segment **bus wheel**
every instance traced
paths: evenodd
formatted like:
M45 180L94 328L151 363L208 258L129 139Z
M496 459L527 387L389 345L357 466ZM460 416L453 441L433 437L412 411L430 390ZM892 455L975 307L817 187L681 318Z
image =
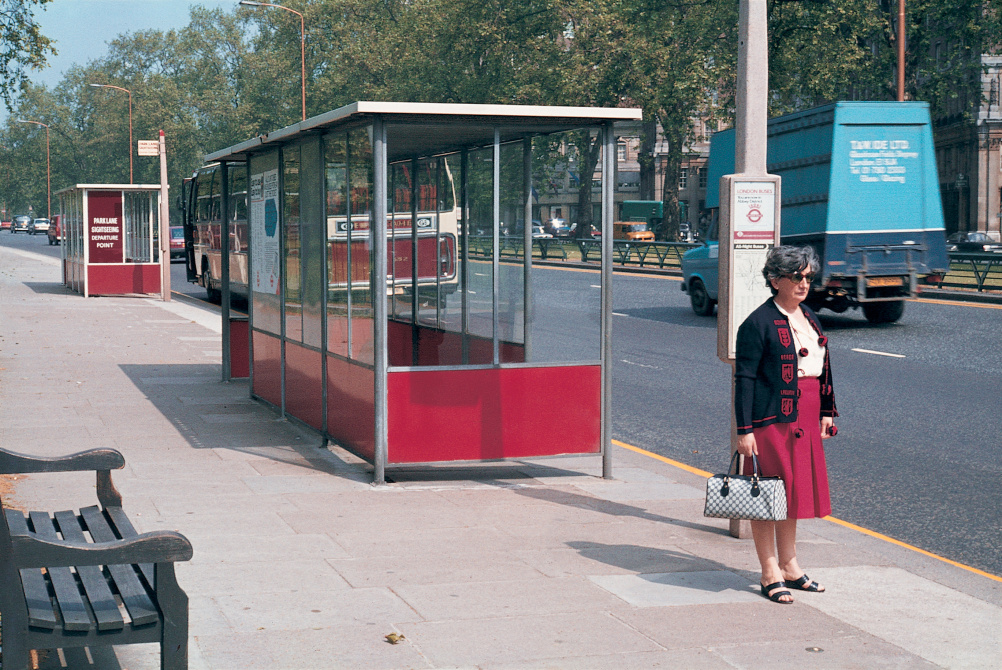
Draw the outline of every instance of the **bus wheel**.
M862 310L867 321L874 324L891 323L898 321L902 317L905 306L905 301L901 300L897 301L866 303L862 303Z
M213 288L212 279L209 270L208 260L203 258L202 262L201 283L206 290L207 300L212 303L217 304L221 303L221 290Z
M709 296L701 280L697 279L693 279L689 288L690 299L692 308L697 315L704 316L708 316L712 315L715 303Z

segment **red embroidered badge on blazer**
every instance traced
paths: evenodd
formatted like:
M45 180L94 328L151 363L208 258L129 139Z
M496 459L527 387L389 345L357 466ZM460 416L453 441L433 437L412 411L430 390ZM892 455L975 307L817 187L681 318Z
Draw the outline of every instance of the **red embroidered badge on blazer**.
M782 346L786 347L790 346L791 342L790 334L788 329L784 328L777 328L777 332L780 342Z
M789 383L793 380L794 376L794 364L782 364L782 378L784 382Z

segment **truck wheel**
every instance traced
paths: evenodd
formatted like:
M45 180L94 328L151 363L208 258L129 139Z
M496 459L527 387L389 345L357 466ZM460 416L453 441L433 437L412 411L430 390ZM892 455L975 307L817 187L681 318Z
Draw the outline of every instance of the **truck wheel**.
M876 324L897 322L902 316L904 311L905 303L902 299L901 301L877 302L873 303L864 303L862 307L865 318L871 323Z
M709 296L701 280L697 279L693 279L689 288L690 297L692 309L697 315L704 316L708 316L712 315L716 301L712 300Z

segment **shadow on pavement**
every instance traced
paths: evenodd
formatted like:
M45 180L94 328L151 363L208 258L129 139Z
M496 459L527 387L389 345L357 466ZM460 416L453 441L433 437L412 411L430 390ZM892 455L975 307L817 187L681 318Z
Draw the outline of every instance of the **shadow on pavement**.
M69 295L76 293L61 283L49 282L24 282L25 285L37 294L46 294Z
M520 495L545 501L598 512L614 516L629 516L637 518L719 535L729 535L727 530L714 526L686 521L649 512L643 508L566 491L541 488L519 488L514 491Z
M244 379L225 383L220 380L220 367L216 364L196 364L130 365L119 365L122 371L171 424L182 438L194 449L227 449L269 458L276 461L341 476L360 470L357 461L350 463L328 450L320 435L295 422L281 418L275 409L249 397L248 381Z

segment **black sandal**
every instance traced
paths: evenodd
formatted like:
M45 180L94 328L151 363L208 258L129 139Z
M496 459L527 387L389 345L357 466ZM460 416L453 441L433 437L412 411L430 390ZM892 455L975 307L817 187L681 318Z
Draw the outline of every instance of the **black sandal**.
M824 587L804 574L798 580L785 580L786 586L801 591L821 593L826 591L825 587Z
M779 581L766 586L760 584L762 595L773 602L781 604L793 604L792 593L784 588L786 585L784 581ZM791 600L780 600L784 597L789 597Z

